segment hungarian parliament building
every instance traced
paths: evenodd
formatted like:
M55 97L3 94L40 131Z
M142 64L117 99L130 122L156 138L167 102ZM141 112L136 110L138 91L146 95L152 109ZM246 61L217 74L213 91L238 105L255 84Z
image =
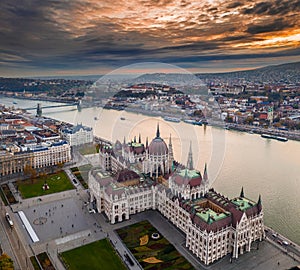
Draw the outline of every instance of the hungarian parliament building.
M174 160L171 136L168 144L161 138L159 127L157 126L156 137L150 142L142 143L140 136L129 142L116 141L113 145L101 145L99 153L99 159L101 170L94 170L89 177L89 184L91 199L98 211L106 215L111 224L128 220L131 215L148 210L157 210L186 235L186 247L207 266L230 253L232 259L246 252L250 252L251 248L256 247L255 242L263 240L265 236L263 220L263 213L260 195L256 202L246 197L242 188L240 195L232 199L226 197L209 187L208 171L206 164L203 173L194 168L192 150L190 146L187 163L185 166Z

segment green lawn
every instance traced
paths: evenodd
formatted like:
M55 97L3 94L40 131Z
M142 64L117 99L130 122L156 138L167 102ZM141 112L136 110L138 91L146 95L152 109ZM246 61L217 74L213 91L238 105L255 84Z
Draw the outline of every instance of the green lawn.
M1 187L0 192L0 194L1 198L5 205L6 207L8 204L8 202L6 198L2 189Z
M144 221L116 230L122 240L135 257L139 262L143 269L148 270L172 270L182 270L195 269L174 247L169 241L160 234L158 230L154 227L147 221ZM151 238L152 233L159 233L161 237L159 239L155 240ZM145 238L143 237L147 237L148 241L146 241L146 244L141 244L141 238ZM155 258L158 262L148 262L149 258Z
M17 183L18 187L19 190L23 198L30 198L60 192L67 190L74 189L74 187L67 176L64 171L60 172L33 179L30 179L23 181ZM49 189L47 190L43 190L43 186L46 180L47 185L48 183Z
M68 251L62 253L60 257L69 270L80 270L84 269L95 270L125 270L127 269L119 257L116 253L107 239L102 239L104 240L97 241L87 245Z
M99 152L97 145L93 144L86 144L88 145L84 145L79 148L79 150L78 150L81 155L84 155L95 154Z
M30 257L30 260L35 270L40 270L40 268L36 259L35 256L31 256L33 257Z

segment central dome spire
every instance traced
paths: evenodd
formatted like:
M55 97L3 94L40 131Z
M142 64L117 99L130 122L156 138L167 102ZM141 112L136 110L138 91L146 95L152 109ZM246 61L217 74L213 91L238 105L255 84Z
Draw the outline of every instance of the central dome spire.
M156 138L160 138L160 133L159 126L159 122L157 125Z

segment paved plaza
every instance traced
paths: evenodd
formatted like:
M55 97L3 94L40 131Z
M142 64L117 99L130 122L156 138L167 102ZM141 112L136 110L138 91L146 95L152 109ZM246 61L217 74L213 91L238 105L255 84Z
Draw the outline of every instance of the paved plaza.
M87 206L85 206L83 202L75 198L68 198L68 199L42 204L23 210L32 227L38 236L41 242L49 241L55 239L60 238L64 236L70 235L90 228L89 219L91 219L90 215L87 210Z

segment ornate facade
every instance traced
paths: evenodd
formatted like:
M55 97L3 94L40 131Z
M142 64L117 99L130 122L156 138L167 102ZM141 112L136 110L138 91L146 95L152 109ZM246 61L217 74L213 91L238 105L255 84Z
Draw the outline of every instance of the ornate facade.
M88 143L92 143L93 141L93 129L89 127L84 126L80 124L77 124L77 125L71 128L64 129L61 131L62 135L62 137L66 139L69 142L70 146L77 146L82 145Z
M150 209L157 210L170 221L186 235L186 247L205 264L208 265L230 253L233 258L238 258L240 254L251 251L251 246L256 240L261 241L264 237L263 213L260 196L257 203L245 197L242 189L240 196L230 200L209 187L209 180L206 164L204 170L203 175L193 167L192 147L189 151L187 166L176 165L173 159L171 139L168 147L160 136L158 126L156 136L149 145L144 147L139 139L139 147L143 146L143 151L136 153L134 157L141 156L132 159L123 157L125 150L116 149L106 146L100 152L100 160L103 171L94 171L90 174L89 183L91 199L98 211L104 213L112 224L129 219L130 215ZM142 167L141 172L134 172L129 169L134 163L134 168ZM159 175L166 180L161 185L157 177ZM115 174L115 178L108 172L120 172ZM142 172L151 178L144 178ZM114 169L112 164L117 164Z

